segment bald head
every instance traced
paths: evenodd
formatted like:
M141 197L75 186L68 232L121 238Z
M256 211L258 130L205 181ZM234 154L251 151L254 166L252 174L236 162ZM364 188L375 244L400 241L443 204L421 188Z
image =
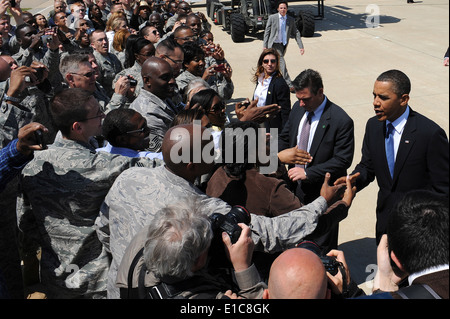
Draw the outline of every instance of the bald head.
M0 58L0 81L6 81L9 77L11 72L11 68L9 64L2 58Z
M141 75L144 82L144 89L154 94L163 100L174 95L175 89L175 80L173 70L169 63L165 60L159 57L151 56L145 60L145 61L142 65Z
M209 172L213 165L214 151L214 143L210 131L200 125L194 124L187 124L171 127L165 134L162 145L162 154L167 168L177 175L182 177L190 181L197 177ZM205 158L209 156L211 158Z
M270 299L322 299L326 298L327 286L327 276L321 260L316 254L306 249L300 248L292 248L282 253L273 263L271 267L268 284L268 294Z

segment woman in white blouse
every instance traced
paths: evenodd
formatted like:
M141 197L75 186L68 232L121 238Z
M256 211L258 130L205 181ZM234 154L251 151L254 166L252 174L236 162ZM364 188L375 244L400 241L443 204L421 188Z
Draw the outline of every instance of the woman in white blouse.
M253 96L253 99L258 99L257 106L263 106L273 104L278 104L281 108L280 112L274 117L268 119L264 124L267 130L271 128L277 128L280 133L288 119L291 108L290 94L290 90L279 69L279 53L274 49L270 48L264 50L259 57L255 73L252 80L256 85Z

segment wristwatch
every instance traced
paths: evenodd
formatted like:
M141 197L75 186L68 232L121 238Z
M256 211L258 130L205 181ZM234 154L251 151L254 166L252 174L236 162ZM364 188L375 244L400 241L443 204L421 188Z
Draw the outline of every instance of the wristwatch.
M3 95L3 100L6 101L10 101L14 103L20 103L21 101L21 99L20 98L12 97L11 97L6 94Z

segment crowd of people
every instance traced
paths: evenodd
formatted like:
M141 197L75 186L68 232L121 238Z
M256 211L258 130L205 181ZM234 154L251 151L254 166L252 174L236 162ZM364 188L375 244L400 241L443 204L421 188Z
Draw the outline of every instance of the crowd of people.
M264 34L264 45L255 64L253 97L235 104L236 119L231 120L225 108L234 95L233 72L222 47L215 41L208 18L184 1L80 0L56 0L48 16L23 11L19 1L0 0L0 293L1 298L26 299L30 287L38 286L42 295L49 299L146 298L156 299L177 298L319 299L334 298L448 298L448 243L449 147L445 130L409 107L410 79L400 70L388 70L376 78L373 89L375 116L367 121L361 160L352 173L347 172L354 158L354 122L348 113L327 98L320 72L307 68L291 80L283 58L290 35L294 36L303 55L302 37L287 14L287 1L271 2L273 13ZM368 296L355 283L342 251L338 250L339 222L346 218L356 193L376 179L379 187L376 230L379 270L375 279L374 293ZM279 130L274 145L272 130Z

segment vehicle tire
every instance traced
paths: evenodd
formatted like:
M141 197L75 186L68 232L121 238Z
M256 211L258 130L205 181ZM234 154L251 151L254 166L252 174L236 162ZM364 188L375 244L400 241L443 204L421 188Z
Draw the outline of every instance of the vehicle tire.
M309 11L300 11L296 22L297 27L302 37L314 37L315 27L314 15Z
M240 13L234 13L230 15L230 32L233 42L243 42L245 38L246 28L244 16Z

